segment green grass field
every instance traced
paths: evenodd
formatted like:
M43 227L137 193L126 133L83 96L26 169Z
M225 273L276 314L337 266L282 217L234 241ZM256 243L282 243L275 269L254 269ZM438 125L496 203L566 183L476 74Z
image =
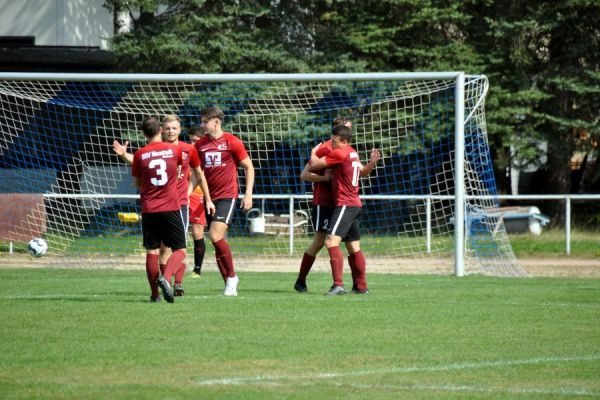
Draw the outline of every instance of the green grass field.
M529 234L509 234L509 240L517 258L546 258L567 257L565 250L565 231L560 229L544 230L543 235L537 236ZM141 237L136 235L112 236L103 235L98 237L81 237L74 241L69 250L82 253L100 251L117 255L130 254L133 248L141 253ZM246 255L260 254L266 249L274 249L282 254L287 254L288 240L286 236L258 236L250 238L245 237L229 237L229 241L239 254L242 250ZM571 258L600 258L600 233L596 231L573 230L571 236ZM362 250L368 254L382 254L398 245L398 237L392 236L372 236L365 235L361 243ZM435 248L437 252L451 254L454 246L453 237L435 237ZM423 248L426 239L419 237L402 237L402 243L405 248ZM295 252L299 257L312 241L312 237L298 237L294 244ZM13 251L17 253L27 253L27 243L14 243ZM0 240L0 254L9 252L9 242Z
M330 275L316 272L309 277L310 294L302 295L291 290L295 275L282 273L242 273L237 298L223 298L221 277L208 271L200 280L186 280L186 296L172 304L147 302L148 292L144 271L43 269L0 269L0 333L0 399L58 398L63 399L197 399L201 398L262 399L389 399L490 398L555 399L600 397L600 280L590 279L454 277L436 276L369 275L371 295L322 296L330 284Z

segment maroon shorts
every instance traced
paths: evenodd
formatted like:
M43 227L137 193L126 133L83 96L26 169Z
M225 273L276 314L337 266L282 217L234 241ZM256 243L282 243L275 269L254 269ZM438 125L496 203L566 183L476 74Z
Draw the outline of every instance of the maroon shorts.
M199 224L205 226L207 225L206 215L205 211L204 202L204 198L200 195L196 195L192 194L189 198L189 219L190 223L195 224Z

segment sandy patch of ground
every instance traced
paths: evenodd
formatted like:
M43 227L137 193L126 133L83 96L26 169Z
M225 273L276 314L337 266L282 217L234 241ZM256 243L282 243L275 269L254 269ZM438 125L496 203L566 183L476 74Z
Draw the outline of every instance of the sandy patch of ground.
M85 257L67 258L47 256L40 258L33 258L27 255L18 254L1 254L0 259L0 268L33 268L37 267L68 268L106 268L140 270L144 270L144 256L119 257L110 259L101 259ZM522 259L518 260L519 265L531 276L600 278L600 260L592 259L565 258ZM424 274L453 274L453 265L452 260L427 258L417 259L404 259L374 258L367 258L369 273ZM236 269L242 271L297 272L300 262L299 257L288 257L274 256L272 257L249 257L236 259ZM316 261L313 271L326 272L330 270L328 258L323 256ZM205 270L217 270L213 260L207 260Z

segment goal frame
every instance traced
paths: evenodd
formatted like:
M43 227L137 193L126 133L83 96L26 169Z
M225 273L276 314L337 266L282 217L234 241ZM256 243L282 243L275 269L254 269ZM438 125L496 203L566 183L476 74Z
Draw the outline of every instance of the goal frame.
M0 73L0 80L63 81L96 82L135 82L139 81L158 82L239 82L294 81L298 82L307 81L354 81L387 80L454 80L455 84L454 100L455 104L455 157L454 161L455 177L463 177L455 180L454 207L454 276L461 277L465 274L464 260L465 256L465 206L466 208L464 173L465 140L464 136L465 108L465 73L461 71L449 71L447 72L407 72L369 73L299 73L283 74L269 73L247 74L145 74L95 73Z

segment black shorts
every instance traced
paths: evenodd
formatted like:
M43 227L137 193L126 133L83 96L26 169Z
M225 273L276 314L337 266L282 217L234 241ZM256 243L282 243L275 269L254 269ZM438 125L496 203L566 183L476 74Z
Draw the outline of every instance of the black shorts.
M360 216L362 209L361 207L343 206L339 206L335 208L331 217L330 227L327 233L333 235L341 237L344 242L351 242L360 240L360 232L359 228Z
M216 211L214 215L209 215L207 212L206 215L208 226L214 221L222 222L228 225L230 225L231 222L235 213L236 199L221 199L214 201Z
M143 245L148 250L154 250L160 248L161 242L175 251L186 247L186 236L184 220L180 210L174 211L151 213L146 213L142 214Z
M334 207L313 206L311 219L313 227L315 232L327 232L329 228L332 214L334 210Z

